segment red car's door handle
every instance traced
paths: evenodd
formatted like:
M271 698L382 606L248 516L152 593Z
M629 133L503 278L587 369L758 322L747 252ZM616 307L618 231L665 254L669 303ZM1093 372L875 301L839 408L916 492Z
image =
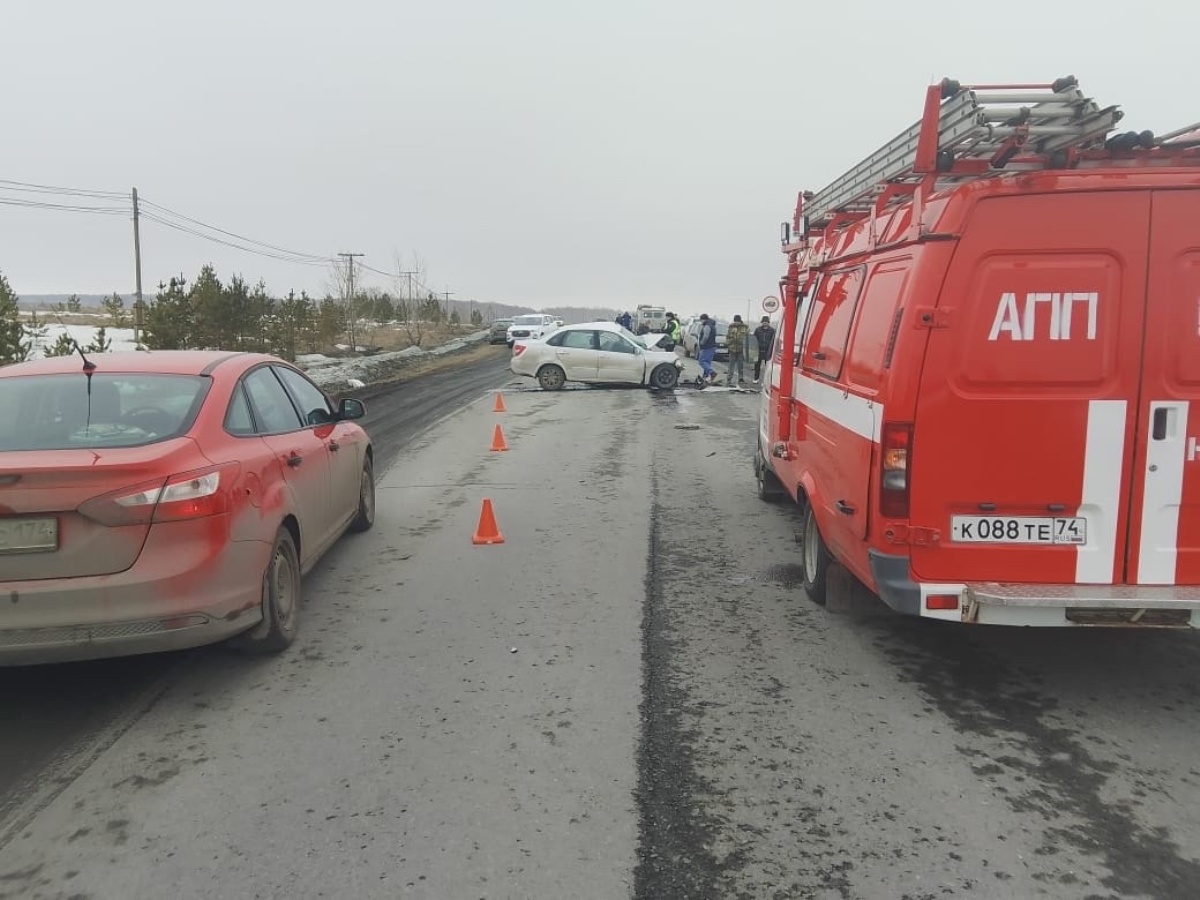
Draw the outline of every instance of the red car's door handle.
M289 467L297 467L301 465L303 461L303 457L298 454L293 454L287 458L286 462Z

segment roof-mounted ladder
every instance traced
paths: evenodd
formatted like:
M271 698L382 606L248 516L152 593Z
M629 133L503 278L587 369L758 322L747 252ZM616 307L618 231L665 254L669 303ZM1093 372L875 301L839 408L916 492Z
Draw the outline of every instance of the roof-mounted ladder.
M838 217L854 218L869 213L885 190L891 196L900 193L889 185L918 184L935 172L938 184L992 176L1030 166L1067 165L1073 153L1105 147L1105 139L1124 114L1114 106L1102 108L1083 94L1072 75L1049 84L1010 84L963 86L949 78L928 88L923 118L818 193L804 196L803 211L810 227L824 227ZM1149 131L1113 137L1124 141L1123 149L1154 146L1154 137Z

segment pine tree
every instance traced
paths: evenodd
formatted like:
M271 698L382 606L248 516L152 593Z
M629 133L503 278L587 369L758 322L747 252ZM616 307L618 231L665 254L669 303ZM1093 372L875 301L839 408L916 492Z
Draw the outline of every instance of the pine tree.
M103 300L103 308L110 318L111 325L118 328L125 326L127 321L126 316L124 299L115 292Z
M246 286L236 275L229 291L224 287L211 264L205 264L193 282L187 296L193 313L192 349L215 349L230 348L231 339L237 342L235 336L239 325L239 311L235 308L240 305L241 298L230 291L241 294Z
M28 358L30 347L25 338L25 328L20 317L17 295L13 292L6 278L0 272L0 366L24 361Z
M32 355L36 351L44 348L48 330L44 321L39 318L37 311L33 309L28 323L25 327L25 336L28 340L28 355Z
M347 318L345 308L328 293L320 302L317 313L319 339L326 344L332 344L345 334L347 327Z
M75 352L75 346L73 340L68 332L64 331L59 333L55 343L45 349L44 354L47 357L55 357L68 356Z
M97 330L96 334L92 342L84 349L88 353L104 353L109 351L112 343L111 339L107 338L105 326L100 326Z
M170 278L167 284L160 283L155 299L147 308L143 341L147 347L153 350L162 349L191 349L194 317L190 298L185 289L188 281L182 275Z

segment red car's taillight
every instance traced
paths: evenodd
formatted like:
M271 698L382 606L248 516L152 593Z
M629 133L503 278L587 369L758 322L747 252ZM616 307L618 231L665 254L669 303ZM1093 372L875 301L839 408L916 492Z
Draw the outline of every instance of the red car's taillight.
M880 491L880 514L890 518L905 518L909 517L910 497L910 469L913 426L909 423L885 423L882 432L882 457Z
M236 462L223 465L179 474L170 477L130 486L86 501L77 509L81 514L103 525L111 526L158 523L194 519L223 514L231 509L231 488L241 468Z

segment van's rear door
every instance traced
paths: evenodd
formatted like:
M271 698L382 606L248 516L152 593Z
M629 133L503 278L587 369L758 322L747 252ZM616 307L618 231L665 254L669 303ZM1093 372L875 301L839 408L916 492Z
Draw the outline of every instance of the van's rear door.
M1132 584L1200 584L1200 334L1200 189L1155 191L1152 198L1144 364L1142 390L1137 406L1136 451L1132 468L1130 535L1127 545L1125 580Z
M1132 458L1146 309L1146 248L1151 216L1150 191L998 196L979 201L964 229L938 300L921 373L910 455L910 526L938 531L939 540L910 546L911 567L918 580L1110 584L1121 580L1128 528L1129 462Z

